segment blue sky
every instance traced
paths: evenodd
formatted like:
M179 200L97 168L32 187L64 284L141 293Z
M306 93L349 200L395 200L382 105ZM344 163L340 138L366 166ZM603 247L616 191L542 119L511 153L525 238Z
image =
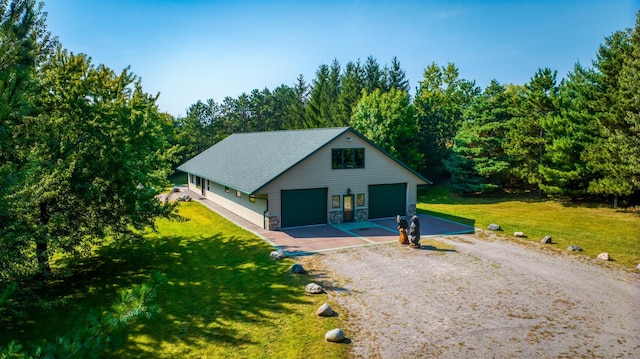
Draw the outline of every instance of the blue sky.
M189 106L197 101L211 98L220 103L225 96L234 97L254 89L274 88L282 84L293 85L300 73L311 83L320 64L329 64L336 58L343 67L349 61L364 60L372 54L383 67L396 55L414 90L422 78L423 70L433 62L441 66L453 61L463 77L485 87L493 78L502 83L525 84L539 68L551 67L562 79L578 60L582 65L590 65L605 37L616 31L634 26L640 0L566 1L496 1L250 1L158 0L45 0L48 30L71 52L89 54L95 64L104 64L117 72L130 65L132 72L141 77L145 92L160 93L159 108L175 116L183 116Z

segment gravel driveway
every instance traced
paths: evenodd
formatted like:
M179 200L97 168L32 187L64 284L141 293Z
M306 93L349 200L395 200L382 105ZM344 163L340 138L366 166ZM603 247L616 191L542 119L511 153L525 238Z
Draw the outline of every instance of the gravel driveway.
M626 271L595 259L545 250L542 244L525 244L499 239L489 232L480 231L474 235L462 235L427 240L420 250L394 244L389 244L345 250L300 258L301 262L328 292L328 301L346 322L345 333L350 343L352 357L377 358L553 358L607 357L640 358L640 276L638 272Z

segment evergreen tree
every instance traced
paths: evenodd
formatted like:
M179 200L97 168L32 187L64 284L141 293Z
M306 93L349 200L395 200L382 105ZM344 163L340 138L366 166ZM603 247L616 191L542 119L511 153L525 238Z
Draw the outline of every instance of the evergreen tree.
M555 196L581 196L586 194L589 181L593 179L593 173L587 169L586 163L582 158L586 146L593 141L596 134L597 117L593 109L597 89L594 85L594 72L577 64L573 71L568 74L568 78L560 84L556 101L558 112L554 115L543 118L541 124L548 138L545 148L545 161L539 164L539 170L542 180L539 184L540 190Z
M355 63L351 62L346 64L344 73L341 77L340 93L338 98L337 121L336 126L349 126L354 108L362 96L362 92L364 88L364 72L359 61Z
M387 75L388 83L387 88L391 89L393 88L409 93L410 87L408 79L406 78L406 74L404 70L400 66L398 59L394 56L391 63L391 67L386 71Z
M293 101L290 106L290 119L285 126L286 129L300 129L305 128L305 111L309 98L309 88L304 79L304 75L300 74L297 79L297 81L293 89L295 99Z
M520 178L532 188L542 190L544 178L540 172L540 167L545 159L546 148L549 139L544 124L559 113L556 106L558 94L558 88L556 82L557 72L548 69L539 69L529 83L525 85L525 90L520 106L517 110L517 115L511 120L510 130L506 135L505 151L514 158L512 169L514 175Z
M638 60L640 56L638 34L640 27L638 23L639 11L633 31L619 31L605 39L605 44L600 46L594 66L597 70L596 85L599 90L598 99L595 103L598 119L598 135L585 150L583 158L586 160L588 168L596 173L596 178L590 182L588 189L591 193L610 195L614 196L614 206L617 206L618 197L628 196L639 189L639 166L637 114L637 82Z
M365 82L364 87L367 93L373 93L377 89L385 90L383 78L383 72L380 67L377 61L373 56L369 56L366 61L364 66L365 76Z
M454 192L463 193L489 192L503 187L508 180L508 175L511 158L503 151L503 142L512 117L511 108L514 104L518 89L513 85L508 90L494 79L481 95L475 98L473 102L465 112L465 119L454 139L455 144L451 158L444 162L451 174L450 187Z

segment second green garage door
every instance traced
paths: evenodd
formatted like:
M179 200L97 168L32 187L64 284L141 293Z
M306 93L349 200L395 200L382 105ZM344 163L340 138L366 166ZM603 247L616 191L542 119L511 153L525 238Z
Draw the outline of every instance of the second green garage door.
M290 190L281 190L281 213L282 227L292 227L327 223L327 188L320 188L316 189Z
M397 184L369 185L369 218L373 219L378 218L394 217L398 215L406 216L406 183L400 183Z

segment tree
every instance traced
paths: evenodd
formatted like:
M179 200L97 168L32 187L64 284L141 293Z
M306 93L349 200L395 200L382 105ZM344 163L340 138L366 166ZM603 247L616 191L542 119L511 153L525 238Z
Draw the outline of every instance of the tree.
M55 251L74 253L87 251L108 236L116 240L131 241L140 237L136 234L153 227L157 216L171 217L175 205L160 202L155 198L167 184L166 180L174 150L165 140L172 129L170 116L159 112L156 104L157 96L151 96L143 92L140 80L126 69L119 74L102 65L95 67L87 56L71 54L59 48L39 70L42 91L34 104L38 114L24 118L24 123L15 131L22 140L17 153L23 165L12 174L18 179L9 198L11 205L10 212L14 225L11 229L11 236L15 239L8 250L14 254L14 261L36 265L40 273L50 273L49 259Z
M369 56L366 61L364 67L365 77L365 82L364 87L367 93L373 93L376 89L385 90L385 85L383 79L384 73L377 61L373 56Z
M189 107L187 111L186 117L176 119L175 124L175 143L180 146L180 151L177 160L182 160L190 158L203 151L224 138L227 134L223 132L221 121L221 111L220 107L212 98L205 102L199 101Z
M423 81L419 81L414 104L420 130L419 147L425 159L425 174L431 179L436 181L445 179L449 175L443 163L450 156L454 143L453 139L462 123L464 110L479 93L480 89L476 87L474 82L459 78L459 73L454 64L450 63L445 67L440 68L434 62L423 71Z
M33 102L38 94L38 87L36 69L49 54L56 42L46 30L42 3L37 4L32 0L0 0L0 292L3 292L5 279L14 280L19 277L29 274L30 266L15 255L24 247L18 226L13 215L13 210L18 204L10 198L19 184L19 176L24 165L24 158L17 150L25 139L17 134L17 129L23 126L24 117L33 113Z
M395 89L385 93L378 89L372 93L364 95L355 108L352 120L352 125L354 129L361 133L382 148L414 169L420 169L424 160L422 154L418 153L417 142L418 127L410 101L409 96L406 92Z
M638 114L638 72L640 68L640 12L638 12L634 31L619 31L605 39L605 44L600 46L594 66L597 70L596 85L600 92L595 103L598 120L598 134L585 150L583 158L587 163L588 168L597 175L589 184L588 191L592 193L610 195L614 196L614 207L617 207L618 197L629 196L640 189L640 149Z
M556 81L557 72L546 68L539 69L529 83L525 85L525 91L522 98L521 104L517 110L517 114L510 123L510 130L506 135L505 150L508 155L513 156L512 170L514 175L520 178L532 188L542 189L544 178L540 172L540 167L545 159L546 147L549 141L544 124L558 114L557 102L558 88Z
M592 70L583 68L580 64L576 64L573 71L569 73L567 79L562 81L559 87L556 102L557 111L555 115L545 117L541 121L541 125L546 134L547 140L545 147L545 160L538 164L538 168L542 181L538 184L541 190L553 196L568 196L572 197L586 195L589 182L594 178L582 157L586 146L593 141L597 133L596 131L597 117L593 109L597 89L594 85L594 78L595 74Z
M391 63L391 67L386 71L387 75L388 82L387 87L390 89L395 88L404 92L409 93L410 87L409 82L406 78L406 72L401 69L398 59L394 56Z
M287 129L301 129L305 128L305 111L309 98L309 87L305 81L304 77L301 73L298 77L293 89L295 99L293 101L290 105L290 120L285 127Z
M362 92L364 88L364 72L359 61L355 63L349 62L346 64L344 73L341 77L340 93L338 99L337 119L336 124L339 126L348 126L350 123L354 108L362 96Z
M503 141L513 115L511 110L518 92L517 87L511 85L508 89L493 80L480 96L476 97L473 102L465 112L465 120L454 138L455 144L451 158L445 161L448 170L451 174L450 187L454 192L463 193L489 192L503 187L508 181L508 176L511 159L505 152L503 148Z

